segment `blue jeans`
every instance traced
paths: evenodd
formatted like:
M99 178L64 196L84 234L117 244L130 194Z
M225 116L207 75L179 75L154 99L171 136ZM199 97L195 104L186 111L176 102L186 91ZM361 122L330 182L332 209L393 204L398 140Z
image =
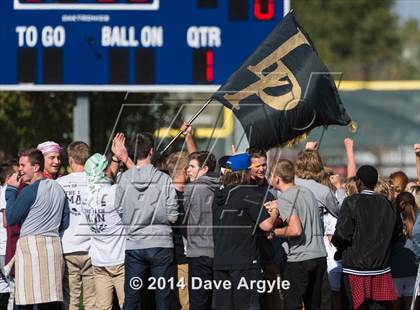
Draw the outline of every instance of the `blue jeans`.
M213 258L205 256L199 256L201 257L188 258L188 279L189 283L188 288L190 310L210 310L212 301L212 291L203 288L197 289L192 289L192 278L200 278L203 282L207 280L212 281L213 279Z
M140 289L133 288L133 284L137 284L132 279L133 277L137 277L141 279L144 287L148 282L147 280L149 275L157 280L158 278L162 278L166 279L166 285L162 288L158 289L154 290L156 307L156 310L170 310L172 301L171 290L168 280L175 277L175 269L173 248L148 248L150 249L126 250L125 255L125 282L124 286L125 294L125 298L123 310L137 310L142 302Z

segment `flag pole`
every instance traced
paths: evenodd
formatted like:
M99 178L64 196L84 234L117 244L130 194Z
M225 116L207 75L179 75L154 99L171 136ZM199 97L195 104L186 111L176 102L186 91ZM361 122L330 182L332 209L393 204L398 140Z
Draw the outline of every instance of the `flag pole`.
M207 100L207 101L196 113L190 120L188 123L189 125L193 123L196 118L202 113L207 106L211 103L212 99L213 98L211 98ZM176 140L182 133L181 129L178 133L169 143L160 153L162 156L167 150Z

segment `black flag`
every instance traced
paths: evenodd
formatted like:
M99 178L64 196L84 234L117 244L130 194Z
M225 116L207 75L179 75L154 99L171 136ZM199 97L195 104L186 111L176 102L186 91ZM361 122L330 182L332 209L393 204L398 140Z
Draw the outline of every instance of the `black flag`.
M293 12L289 12L258 48L245 62L212 97L232 110L243 126L251 147L267 149L276 146L296 141L310 132L310 130L318 126L337 125L348 125L351 121L344 108L333 80L328 70L319 57L309 37L297 22Z

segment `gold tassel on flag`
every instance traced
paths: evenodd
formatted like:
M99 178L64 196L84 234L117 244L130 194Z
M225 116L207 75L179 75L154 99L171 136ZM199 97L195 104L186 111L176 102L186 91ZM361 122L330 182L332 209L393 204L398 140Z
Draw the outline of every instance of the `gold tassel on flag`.
M286 147L290 148L297 144L306 140L309 135L311 131L308 131L292 139L281 145L281 147Z
M358 127L358 123L352 120L347 126L348 126L350 132L355 133L357 132Z

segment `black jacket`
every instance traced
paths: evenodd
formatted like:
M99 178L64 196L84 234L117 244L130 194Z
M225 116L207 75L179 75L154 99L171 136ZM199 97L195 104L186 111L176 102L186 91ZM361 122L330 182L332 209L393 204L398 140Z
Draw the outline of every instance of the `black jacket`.
M270 217L263 205L265 200L270 201L275 198L269 193L265 194L256 187L245 185L239 186L225 187L216 190L213 205L213 227L214 249L214 264L213 268L216 270L242 270L246 269L259 268L261 261L257 243L259 238L266 237L266 233L261 230L258 225L265 220Z
M363 191L362 193L353 195L344 200L340 210L335 233L332 239L332 243L336 246L337 252L336 259L342 254L342 263L344 269L348 269L362 271L369 271L382 270L389 267L389 261L391 245L391 241L398 236L401 227L397 218L397 213L395 209L387 199L383 196L370 191Z

